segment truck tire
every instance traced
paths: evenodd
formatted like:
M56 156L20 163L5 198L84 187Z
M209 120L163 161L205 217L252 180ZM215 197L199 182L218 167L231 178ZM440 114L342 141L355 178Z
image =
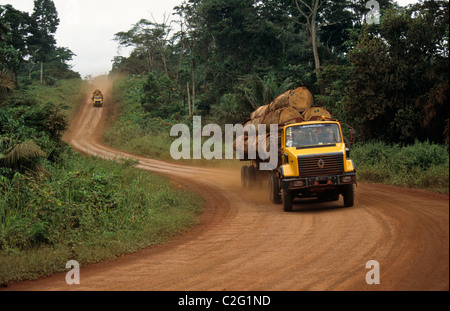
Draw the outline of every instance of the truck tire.
M270 201L274 204L281 204L281 198L280 191L279 182L278 178L276 174L272 173L269 178L269 189Z
M353 185L345 185L344 188L343 194L344 202L344 206L347 207L352 207L354 204L354 190Z
M247 189L249 186L249 177L248 168L247 166L243 166L241 169L241 184L242 188Z
M254 166L249 166L248 169L248 188L251 189L255 188L255 187L257 183L257 179L256 170Z
M292 211L292 191L288 189L283 189L282 193L283 203L283 209L285 212L289 212Z

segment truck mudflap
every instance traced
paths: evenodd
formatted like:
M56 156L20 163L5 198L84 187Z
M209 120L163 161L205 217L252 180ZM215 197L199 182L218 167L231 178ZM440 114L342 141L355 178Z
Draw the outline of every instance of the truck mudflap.
M319 189L323 189L332 188L344 185L352 184L356 184L356 173L348 173L350 174L327 176L310 177L302 178L290 178L282 179L282 188L287 189L312 189L314 188Z

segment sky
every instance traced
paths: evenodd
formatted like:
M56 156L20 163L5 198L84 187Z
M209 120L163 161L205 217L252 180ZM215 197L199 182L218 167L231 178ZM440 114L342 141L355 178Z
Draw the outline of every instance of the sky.
M128 30L142 18L162 22L164 17L172 14L174 7L182 3L182 0L73 0L53 0L57 9L60 22L56 35L57 46L69 48L75 55L71 64L73 70L80 73L81 77L85 78L89 75L93 77L107 73L111 70L113 58L118 55L128 56L129 50L123 49L119 50L118 43L113 40L115 33ZM15 9L32 13L34 5L34 0L0 0L0 4L11 4ZM418 2L417 0L396 0L401 5Z
M88 75L95 76L106 74L111 70L113 58L119 54L118 43L113 40L114 34L123 31L127 31L142 18L162 22L165 14L169 17L173 12L173 8L182 3L182 0L105 0L54 0L60 22L55 36L58 47L67 47L76 55L71 63L73 70L80 73L82 79ZM33 14L34 0L0 0L0 4L11 4L15 9ZM128 56L127 50L123 49L119 55Z

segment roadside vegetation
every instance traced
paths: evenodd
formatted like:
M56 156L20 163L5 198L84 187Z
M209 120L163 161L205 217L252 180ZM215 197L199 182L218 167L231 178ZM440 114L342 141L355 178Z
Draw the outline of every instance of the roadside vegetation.
M435 192L449 194L449 155L447 147L429 142L417 142L411 145L403 146L396 144L391 145L381 142L368 142L353 146L351 153L351 157L356 164L358 180L373 183L381 183L405 187L424 189Z
M145 79L135 76L116 78L112 91L114 96L110 96L115 99L116 114L113 116L110 115L109 126L103 137L105 143L116 148L126 151L155 158L166 160L170 160L170 149L167 147L171 140L170 135L170 128L178 122L174 117L170 118L152 117L148 111L141 105L141 99L145 82Z
M133 161L117 162L82 156L60 139L67 128L69 119L83 101L86 82L76 79L59 81L51 86L36 83L19 89L5 101L0 110L0 284L32 278L64 270L67 260L76 260L82 265L109 259L166 241L197 224L204 201L201 196L185 190L180 186L154 174L136 169Z
M183 114L181 105L175 113L167 115L163 118L153 114L147 110L143 104L148 96L162 96L155 91L162 88L158 87L149 88L149 78L134 75L118 78L114 78L113 97L115 100L116 114L109 118L108 127L103 136L103 139L105 143L118 149L136 154L166 161L174 161L170 154L170 147L172 143L177 137L170 137L170 131L173 125L181 123L189 125L192 129L192 118ZM240 160L228 160L180 159L175 162L191 165L197 165L227 168L240 166ZM202 119L202 126L216 121L207 116ZM202 137L203 142L208 138Z
M185 231L198 223L198 215L204 202L200 196L188 191L164 178L136 169L133 162L119 163L81 156L68 149L62 156L61 164L46 165L50 176L37 178L26 174L15 173L11 179L0 176L0 227L0 283L31 278L64 270L66 261L76 260L83 266L88 264L106 260L163 242Z

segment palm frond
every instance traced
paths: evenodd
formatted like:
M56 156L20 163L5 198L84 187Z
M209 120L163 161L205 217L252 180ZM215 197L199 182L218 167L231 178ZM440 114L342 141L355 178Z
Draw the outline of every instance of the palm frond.
M14 83L10 78L10 73L4 70L0 70L0 93L11 93L13 92L15 87Z
M13 167L25 162L31 161L40 157L45 157L46 155L44 151L32 140L28 140L15 146L9 150L7 154L0 158L0 164L2 164L9 167Z

